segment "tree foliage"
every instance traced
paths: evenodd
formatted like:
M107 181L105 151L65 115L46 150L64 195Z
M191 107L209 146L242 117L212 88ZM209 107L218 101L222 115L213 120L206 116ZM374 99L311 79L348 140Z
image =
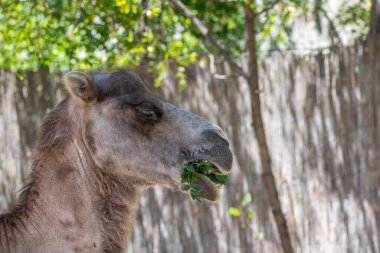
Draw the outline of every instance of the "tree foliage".
M195 61L200 52L213 51L188 19L175 10L168 1L148 0L72 0L20 1L4 0L0 2L0 66L16 71L33 70L44 67L53 72L74 69L92 69L116 67L132 67L144 64L157 72L157 86L167 73L169 64L175 63L177 67L177 76L180 81L184 79L184 66ZM301 0L290 0L282 1L273 0L269 1L257 1L253 8L259 15L256 26L258 37L257 48L264 46L271 50L292 47L290 36L294 22L299 17L314 16L318 28L322 18L320 9L326 2L322 0L307 1ZM233 57L238 57L245 52L244 0L218 0L214 1L184 0L183 3L200 19L206 24L209 30ZM341 25L349 24L361 32L368 21L369 9L365 7L365 0L360 0L358 4L344 5L337 19Z
M342 26L347 27L354 35L359 36L364 35L368 32L370 20L370 9L372 5L371 1L365 0L360 0L354 1L344 0L341 4L338 13L336 17L337 23Z

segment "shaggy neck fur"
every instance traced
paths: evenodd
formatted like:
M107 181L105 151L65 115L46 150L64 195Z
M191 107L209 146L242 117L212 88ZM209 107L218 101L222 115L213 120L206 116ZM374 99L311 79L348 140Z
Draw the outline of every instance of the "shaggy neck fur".
M42 127L32 165L32 170L27 184L22 190L17 203L8 213L0 215L0 252L113 252L125 252L128 236L133 224L134 216L138 194L138 185L132 179L110 174L106 168L100 168L93 160L83 131L84 127L77 118L85 115L71 108L69 101L65 101L49 114Z

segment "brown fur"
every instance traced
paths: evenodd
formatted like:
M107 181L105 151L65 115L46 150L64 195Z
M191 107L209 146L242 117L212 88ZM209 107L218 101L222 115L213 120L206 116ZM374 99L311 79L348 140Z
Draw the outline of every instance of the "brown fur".
M183 150L193 149L192 156L185 159L199 159L201 155L206 159L210 159L225 172L231 168L232 156L227 143L221 135L215 138L216 131L206 134L212 127L207 121L164 102L153 96L138 77L131 73L122 71L113 73L69 73L65 81L72 96L59 104L46 118L41 127L31 164L28 182L21 191L16 205L0 216L0 252L31 252L35 253L56 252L125 252L128 236L133 225L135 211L140 190L149 186L157 184L173 188L177 188L180 180L180 167L175 168L169 164L173 160L180 164L184 161ZM207 183L207 190L214 193L211 183ZM199 149L202 153L196 154Z
M36 200L39 196L38 185L40 178L43 177L38 169L43 164L46 157L52 154L49 150L56 150L60 152L64 152L72 138L69 127L70 125L66 118L67 114L68 101L66 99L54 110L47 116L41 128L34 157L28 182L23 188L20 193L17 204L6 213L0 215L0 252L13 252L13 248L14 238L22 237L28 232L24 220L29 218L31 214L35 212L34 207ZM119 178L106 174L100 169L94 169L96 182L98 198L96 205L98 208L97 212L102 222L104 234L103 244L99 245L93 244L94 248L99 247L103 248L102 252L123 252L128 233L128 229L133 221L133 213L134 207L130 204L135 202L137 191L134 186L133 181L130 185L127 179ZM63 166L56 169L57 180L63 180L75 170L69 166ZM67 222L64 226L71 226Z

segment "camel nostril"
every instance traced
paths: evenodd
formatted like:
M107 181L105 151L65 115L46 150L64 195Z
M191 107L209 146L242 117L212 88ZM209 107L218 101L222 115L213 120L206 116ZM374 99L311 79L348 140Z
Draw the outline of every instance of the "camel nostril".
M209 128L202 131L202 134L207 136L209 138L215 138L215 137L223 142L228 146L229 146L229 143L225 136L223 132L219 127L214 127L216 128Z

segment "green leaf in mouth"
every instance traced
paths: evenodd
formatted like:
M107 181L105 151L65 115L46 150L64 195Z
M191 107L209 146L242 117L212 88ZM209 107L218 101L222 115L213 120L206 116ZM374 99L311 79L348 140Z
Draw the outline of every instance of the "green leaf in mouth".
M229 176L221 174L216 170L216 166L210 162L206 160L197 160L186 163L184 163L183 168L183 172L181 176L181 183L187 185L191 196L195 200L200 201L200 197L202 189L202 187L194 182L197 178L197 174L202 174L218 185L225 185Z

